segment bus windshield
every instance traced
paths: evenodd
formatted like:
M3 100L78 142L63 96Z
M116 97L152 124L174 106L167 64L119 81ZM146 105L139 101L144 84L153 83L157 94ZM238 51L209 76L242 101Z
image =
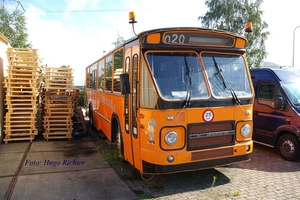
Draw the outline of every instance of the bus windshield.
M251 92L249 80L246 72L246 68L244 60L242 56L223 55L215 54L201 54L204 66L201 69L199 55L194 52L150 52L146 54L146 56L148 62L155 82L159 92L162 97L167 100L175 100L186 99L187 95L190 95L190 99L209 98L209 90L217 98L233 98L233 93L238 97L251 96ZM204 67L206 74L202 72ZM205 76L208 81L205 81Z
M202 58L207 74L208 79L212 90L213 95L217 97L231 97L236 95L236 97L247 97L251 96L250 80L247 75L245 62L243 57L238 55L231 55L209 54L202 54Z

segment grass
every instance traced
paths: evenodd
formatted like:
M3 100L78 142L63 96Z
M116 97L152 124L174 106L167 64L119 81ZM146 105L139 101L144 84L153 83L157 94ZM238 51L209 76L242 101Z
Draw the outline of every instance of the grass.
M210 189L209 191L208 189L208 194L210 198L216 200L221 199L225 199L229 198L236 197L240 196L241 192L242 191L238 191L240 190L231 193L225 194L219 194L221 193L214 188L214 187L216 183L217 179L217 177L215 176L213 176L212 185Z

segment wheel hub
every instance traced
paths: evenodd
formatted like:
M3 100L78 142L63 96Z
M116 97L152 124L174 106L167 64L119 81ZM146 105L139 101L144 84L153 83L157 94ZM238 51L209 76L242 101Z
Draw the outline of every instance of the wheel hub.
M288 140L286 141L284 141L282 145L282 150L285 155L289 156L293 155L293 154L295 150L294 144L290 141Z

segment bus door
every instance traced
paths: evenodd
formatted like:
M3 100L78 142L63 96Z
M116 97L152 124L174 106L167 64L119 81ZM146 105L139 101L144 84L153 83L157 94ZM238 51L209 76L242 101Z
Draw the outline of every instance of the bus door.
M126 94L124 102L125 104L124 108L125 118L125 132L123 133L124 151L124 156L131 164L135 166L134 162L135 155L138 151L137 128L137 85L138 69L137 71L138 63L138 46L130 47L130 48L126 49L125 54L125 73L129 73L130 87L130 94Z

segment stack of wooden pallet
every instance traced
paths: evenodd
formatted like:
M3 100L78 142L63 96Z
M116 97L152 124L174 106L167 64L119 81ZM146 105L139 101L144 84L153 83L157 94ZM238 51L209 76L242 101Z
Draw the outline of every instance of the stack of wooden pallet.
M4 140L6 144L8 141L23 140L28 140L32 141L37 133L35 125L36 119L37 107L39 92L39 88L41 81L41 70L38 65L38 55L36 49L14 48L8 48L7 51L8 68L7 72L7 76L4 81L4 86L6 90L6 94L5 98L7 111L5 118L5 136Z
M52 67L48 67L46 64L45 69L44 104L44 137L47 141L50 139L61 139L66 138L70 140L72 137L73 126L72 117L74 113L72 93L72 79L73 81L72 73L72 69L69 67L62 68Z

